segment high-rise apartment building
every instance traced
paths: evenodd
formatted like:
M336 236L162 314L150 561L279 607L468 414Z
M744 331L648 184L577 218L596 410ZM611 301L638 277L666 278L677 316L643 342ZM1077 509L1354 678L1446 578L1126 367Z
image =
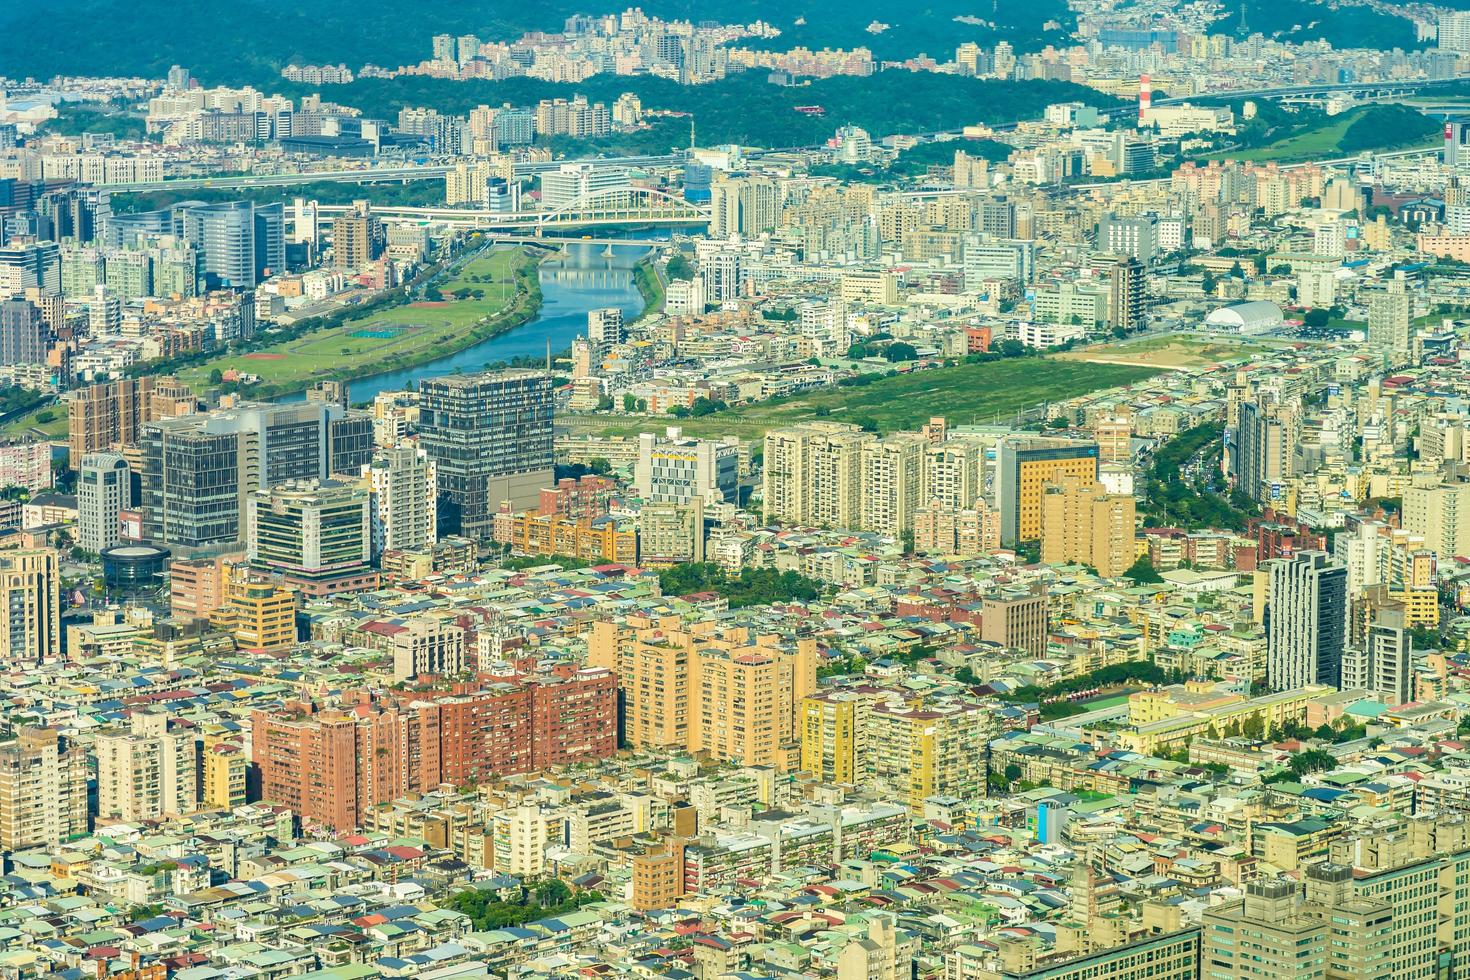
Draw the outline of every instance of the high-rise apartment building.
M40 309L28 300L14 298L0 301L0 365L44 364L54 340L54 336Z
M747 765L795 766L798 754L797 705L815 686L815 644L808 639L789 644L774 636L753 636L744 628L716 630L713 621L685 630L677 618L655 620L639 616L620 622L595 622L587 662L614 672L623 698L623 737L629 746L639 748L677 748Z
M1267 676L1267 683L1276 691L1297 689L1314 683L1340 687L1348 621L1347 569L1329 558L1325 552L1305 551L1290 557L1269 561Z
M163 418L192 413L198 401L191 390L171 376L143 377L101 383L73 390L67 394L70 459L79 460L89 454L138 443L143 424Z
M513 370L429 379L420 385L420 444L436 467L440 507L440 532L481 539L491 537L494 513L507 500L515 511L536 507L541 488L553 483L553 395L550 376L537 371Z
M1059 482L1046 484L1043 491L1041 525L1041 561L1050 564L1076 563L1091 566L1103 577L1118 577L1132 565L1136 554L1134 538L1136 529L1135 502L1133 495L1109 494L1100 483L1081 480L1075 477L1063 477Z
M73 744L55 729L22 727L13 740L0 744L0 849L13 852L36 848L53 848L73 836L85 834L88 829L88 789L89 767L85 748Z
M62 595L57 552L50 549L0 551L0 661L15 666L33 665L62 657L60 622Z
M850 423L810 422L767 432L763 467L763 515L765 521L858 530L862 519L862 467L863 447L878 437Z
M287 804L306 820L341 830L360 826L369 808L406 794L434 789L444 782L457 785L607 757L616 752L616 682L607 670L589 669L553 675L511 679L482 687L471 683L442 694L417 693L394 701L360 701L329 707L294 702L279 710L255 712L252 718L252 759L260 772L263 799Z
M1470 12L1462 11L1445 11L1439 14L1437 37L1439 50L1460 53L1470 53Z
M373 215L367 201L358 201L350 210L334 219L332 225L333 268L345 272L356 272L380 256L386 239L381 220Z
M1391 601L1377 608L1360 643L1344 651L1341 689L1366 691L1390 706L1405 704L1414 699L1415 682L1412 638L1405 626L1406 617L1403 603Z
M52 469L52 448L50 443L26 438L9 440L0 439L0 487L15 486L26 488L33 494L50 489L54 483Z
M1406 356L1410 349L1412 309L1411 297L1407 294L1405 280L1396 277L1387 283L1382 292L1372 295L1368 302L1367 322L1368 342Z
M1236 433L1233 470L1237 488L1259 502L1266 503L1279 495L1281 485L1294 474L1294 452L1299 441L1300 425L1299 415L1293 408L1273 403L1245 402L1239 406L1239 424Z
M597 351L606 351L609 347L624 342L626 335L623 312L620 307L597 308L588 312L587 339Z
M373 560L378 561L385 550L420 550L431 547L437 539L437 515L438 495L436 465L416 443L406 442L377 451L371 462L362 468L362 474L370 496L371 543Z
M1470 481L1456 480L1436 480L1423 484L1417 480L1402 493L1403 504L1402 525L1404 529L1423 536L1425 547L1443 559L1470 555Z
M129 465L120 454L105 452L83 457L78 466L77 488L78 516L77 543L85 550L97 553L121 541L120 512L132 507L132 492Z
M1042 499L1045 485L1071 476L1087 483L1096 483L1099 473L1099 451L1096 443L1058 439L1033 439L1029 440L1007 440L1001 444L997 458L996 483L996 503L1001 515L1001 536L1003 544L1012 545L1020 542L1035 541L1041 539Z
M867 714L880 697L876 692L836 690L816 693L803 699L800 705L801 770L824 783L857 785L863 777L869 755L867 747Z
M710 234L712 238L727 238L736 234L747 237L757 236L778 226L781 208L781 196L777 183L766 176L729 176L721 174L711 183L711 215Z
M963 439L947 439L929 447L923 471L923 480L920 490L920 505L925 506L935 502L953 510L962 510L974 507L983 489L982 463L984 454L978 443Z
M98 771L98 819L133 822L177 816L193 812L199 808L198 763L197 737L193 731L170 730L165 713L134 711L126 731L100 733L94 740Z
M859 782L876 788L888 799L908 805L911 814L922 816L926 799L937 796L951 796L968 800L986 795L986 745L996 732L983 705L973 702L942 700L914 706L903 702L886 701L873 705L865 714L864 763L860 767Z
M202 774L200 793L202 807L206 809L232 809L245 804L247 800L247 760L241 746L230 742L217 741L211 745L207 739L202 751Z
M1145 325L1145 291L1147 276L1146 267L1136 259L1128 258L1112 265L1109 284L1108 320L1111 327L1134 330Z
M248 554L255 567L283 577L286 583L313 597L374 587L378 577L371 569L371 528L368 493L359 485L331 480L303 480L284 483L252 494L248 500Z
M911 433L896 433L881 440L864 443L861 452L861 496L859 529L878 533L896 539L913 530L915 515L921 503L921 488L930 443L923 436Z

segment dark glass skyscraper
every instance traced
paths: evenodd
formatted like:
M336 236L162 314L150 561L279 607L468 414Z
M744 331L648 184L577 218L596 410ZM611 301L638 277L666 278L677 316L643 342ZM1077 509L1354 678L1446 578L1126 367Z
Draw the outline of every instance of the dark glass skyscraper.
M536 506L540 489L549 485L553 477L553 393L551 377L540 371L514 370L430 379L420 384L420 443L437 467L441 534L457 534L484 539L490 536L494 514L504 500L517 510Z

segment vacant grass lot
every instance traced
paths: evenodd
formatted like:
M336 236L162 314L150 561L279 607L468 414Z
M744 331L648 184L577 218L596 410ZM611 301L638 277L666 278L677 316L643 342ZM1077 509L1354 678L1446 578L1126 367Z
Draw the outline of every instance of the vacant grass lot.
M1163 368L1195 368L1226 361L1243 359L1279 346L1229 338L1214 338L1180 335L1168 335L1119 344L1101 344L1078 348L1057 356L1063 360L1101 363L1151 365Z
M1030 357L929 370L879 380L866 386L827 389L697 418L678 420L663 418L633 421L615 416L562 417L574 430L629 434L670 423L680 425L687 434L709 437L733 434L745 439L759 439L769 429L817 419L852 422L871 420L882 433L915 428L934 416L944 416L954 424L982 423L1005 419L1042 402L1074 397L1102 389L1129 384L1159 373L1151 368Z
M321 330L253 352L226 354L181 371L181 378L199 391L209 385L212 372L233 369L260 376L262 383L253 392L280 394L306 387L313 381L339 377L367 376L444 356L516 324L533 314L539 304L539 289L535 288L535 259L521 249L496 250L470 260L451 277L435 284L445 298L440 302L419 302L393 307L364 319ZM452 295L463 288L484 295L456 300Z
M1211 158L1223 158L1245 162L1254 161L1297 162L1318 159L1347 156L1342 147L1350 127L1374 107L1364 106L1337 115L1319 125L1262 147L1233 151L1212 151L1204 156ZM1370 148L1383 150L1402 149L1433 145L1434 139L1404 141L1393 133L1384 133L1381 141Z

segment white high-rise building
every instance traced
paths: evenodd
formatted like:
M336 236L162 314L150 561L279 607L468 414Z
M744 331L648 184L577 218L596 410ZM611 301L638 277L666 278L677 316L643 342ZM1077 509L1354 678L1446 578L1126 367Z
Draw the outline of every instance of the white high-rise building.
M1470 51L1470 11L1447 11L1440 15L1438 25L1438 46L1440 50L1464 53Z
M78 509L78 545L89 552L97 553L120 542L120 512L132 506L130 470L127 461L120 454L105 452L85 456L78 467L77 499Z
M374 561L378 561L385 550L417 550L432 547L437 537L436 509L438 499L436 465L413 442L405 442L376 452L371 463L362 467L370 492L371 553Z
M618 306L588 311L587 339L598 349L604 350L608 347L621 343L626 339L623 312Z

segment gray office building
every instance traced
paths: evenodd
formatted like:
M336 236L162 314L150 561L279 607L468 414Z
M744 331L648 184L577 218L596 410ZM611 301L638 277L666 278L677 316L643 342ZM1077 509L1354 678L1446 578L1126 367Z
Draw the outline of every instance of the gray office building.
M244 541L246 502L252 492L269 489L293 480L324 479L335 473L356 473L372 458L372 420L369 414L344 410L339 406L305 402L285 404L246 403L233 408L151 422L144 426L141 441L143 452L141 503L144 513L144 535L149 541L182 550L203 552Z
M1308 551L1269 562L1269 585L1267 611L1267 682L1272 690L1284 691L1315 683L1341 688L1348 616L1347 568L1320 551Z
M51 330L37 307L29 301L21 299L0 300L0 364L6 365L29 364L44 364L54 338Z
M181 209L183 238L199 253L203 278L208 288L251 289L269 275L285 269L284 209L280 203L258 206L246 201L209 204L197 204Z
M541 488L551 485L553 474L553 394L551 377L540 371L512 370L429 379L419 386L420 444L436 464L440 514L439 532L483 539L491 535L494 514L503 501L520 511L537 505Z

